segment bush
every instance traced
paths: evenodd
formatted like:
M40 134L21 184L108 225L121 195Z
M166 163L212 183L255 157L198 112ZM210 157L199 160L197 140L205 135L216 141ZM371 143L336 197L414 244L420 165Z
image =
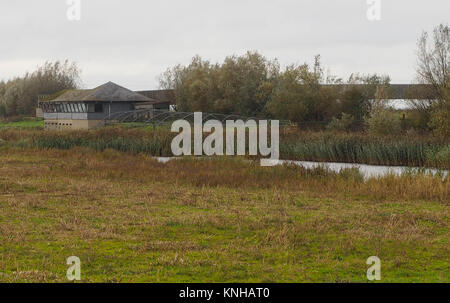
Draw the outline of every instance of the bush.
M433 130L433 133L437 136L441 138L446 139L450 138L450 106L447 106L447 108L443 106L444 107L437 108L432 111L431 117L429 125Z
M375 135L392 135L399 134L401 130L401 122L398 118L393 112L386 109L382 109L384 110L379 110L375 111L367 121L369 126L369 132Z
M0 117L5 117L7 112L6 111L6 106L4 104L0 103Z
M427 153L427 164L430 166L444 168L449 169L450 167L450 145L448 145L436 150L429 150Z
M332 120L329 124L328 123L327 129L332 130L336 130L345 131L350 130L351 127L354 121L354 120L353 116L349 114L343 113L341 118L339 119L335 117Z

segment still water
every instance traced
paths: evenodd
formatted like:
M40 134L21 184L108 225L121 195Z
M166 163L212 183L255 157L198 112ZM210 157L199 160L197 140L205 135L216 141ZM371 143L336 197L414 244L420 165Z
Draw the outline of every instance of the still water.
M448 174L448 170L442 170L427 168L412 167L398 166L391 166L371 165L352 163L323 162L304 161L283 160L273 160L274 165L291 164L298 165L310 169L318 167L323 167L335 172L339 172L343 169L347 169L358 168L360 173L365 177L363 178L381 177L387 175L400 175L406 172L410 172L419 171L423 172L427 174L431 174L435 175L441 173L444 179ZM175 157L156 157L157 161L162 163L166 163L171 160L178 159Z

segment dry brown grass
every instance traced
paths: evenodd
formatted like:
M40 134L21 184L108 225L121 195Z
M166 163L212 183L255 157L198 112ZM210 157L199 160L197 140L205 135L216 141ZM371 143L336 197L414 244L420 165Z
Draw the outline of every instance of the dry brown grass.
M162 164L144 155L132 155L110 150L99 152L80 148L71 150L36 150L2 149L0 156L0 281L65 281L65 258L75 255L82 259L82 281L204 281L226 282L233 281L329 281L365 281L366 260L371 255L378 255L383 261L383 281L448 281L450 181L426 176L389 177L364 181L356 176L332 174L321 170L309 171L296 167L259 167L259 163L241 159L194 160L184 159Z

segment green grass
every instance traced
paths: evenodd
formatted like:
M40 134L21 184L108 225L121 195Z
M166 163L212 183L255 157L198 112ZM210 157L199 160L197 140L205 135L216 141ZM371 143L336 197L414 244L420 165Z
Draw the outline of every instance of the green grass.
M366 282L367 258L374 255L380 257L382 264L382 282L450 282L449 245L449 202L450 180L421 175L364 180L348 172L337 174L318 169L310 171L291 166L263 168L254 162L225 158L202 161L184 159L162 164L146 156L107 150L100 152L84 148L65 150L33 150L2 147L0 154L0 282L66 282L67 258L74 255L81 259L82 282Z
M0 121L0 130L9 129L43 129L44 127L44 120L40 119L27 119L25 120L8 122L2 121Z

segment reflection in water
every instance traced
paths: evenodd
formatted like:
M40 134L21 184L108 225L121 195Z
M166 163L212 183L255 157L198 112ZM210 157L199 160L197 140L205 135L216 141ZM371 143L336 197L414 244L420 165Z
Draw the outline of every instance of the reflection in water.
M319 167L323 167L335 172L339 172L343 169L347 169L358 168L360 173L366 178L376 177L380 177L391 174L394 175L400 175L406 172L415 172L419 171L428 174L434 174L441 173L444 179L448 175L448 171L435 169L414 167L394 166L384 166L349 163L325 162L299 161L287 160L270 160L271 163L275 165L290 164L298 165L310 169ZM156 157L157 161L161 163L166 163L171 160L177 157Z
M337 172L341 171L343 169L347 169L358 168L361 174L366 178L376 177L380 177L391 174L394 175L400 175L406 172L410 171L415 172L419 171L428 174L433 174L442 173L444 178L448 173L448 171L435 169L414 167L394 166L387 166L371 165L352 163L321 162L301 161L282 160L278 160L278 164L289 163L302 166L308 168L325 167L332 171Z
M156 157L157 161L161 163L166 163L175 158L171 157Z

